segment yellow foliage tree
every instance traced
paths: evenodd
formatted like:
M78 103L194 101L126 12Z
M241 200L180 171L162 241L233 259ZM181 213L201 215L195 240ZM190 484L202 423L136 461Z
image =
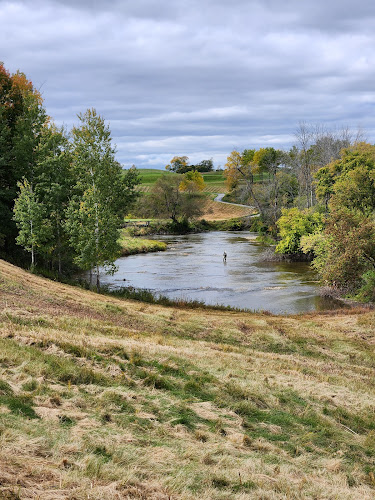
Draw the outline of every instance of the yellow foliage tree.
M231 190L236 187L242 175L240 171L242 164L242 156L240 152L233 150L227 158L227 161L225 165L224 175L226 179L226 183L229 190Z
M185 174L183 179L180 184L180 190L183 191L194 192L203 190L205 185L203 177L200 172L196 171L190 171Z

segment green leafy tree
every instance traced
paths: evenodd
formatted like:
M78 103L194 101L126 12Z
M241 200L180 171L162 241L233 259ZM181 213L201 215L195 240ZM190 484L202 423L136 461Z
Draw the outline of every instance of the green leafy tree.
M182 219L188 219L199 216L203 211L206 200L204 196L195 191L191 192L181 190L181 184L183 181L183 176L177 174L172 176L168 175L162 175L153 186L150 194L145 201L145 212L150 215L160 218L170 218L174 223L178 223Z
M289 209L283 209L281 216L277 223L281 239L276 248L277 253L293 255L294 254L303 254L303 251L301 247L301 238L307 235L322 232L324 225L324 215L321 213L310 209L300 210L297 208L291 208Z
M341 158L332 162L318 170L315 175L316 183L316 192L319 200L324 203L328 211L328 205L331 200L333 205L342 206L346 206L359 209L367 212L375 210L374 176L375 168L375 146L364 143L358 143L353 147L342 150Z
M213 171L214 167L213 163L213 159L212 158L208 160L203 160L197 164L192 166L193 169L198 171L199 172L209 172Z
M257 166L257 170L262 173L264 172L268 173L270 177L275 176L278 168L283 162L284 157L284 153L279 150L275 150L272 146L267 148L261 148L254 153L252 161Z
M72 168L75 181L75 193L70 202L67 211L66 228L70 237L70 241L76 253L75 261L83 270L89 270L94 267L96 271L96 288L100 290L100 267L104 267L109 274L115 270L114 262L120 254L119 233L128 204L136 196L135 189L137 178L133 170L129 176L124 175L121 166L115 159L115 149L112 144L111 133L103 118L93 109L89 109L83 114L78 115L80 126L72 129L73 145L73 155Z
M324 234L324 245L318 246L313 264L325 283L342 291L353 293L366 283L365 274L369 272L375 273L375 224L374 217L366 215L360 211L343 207L332 210Z
M71 150L71 145L64 129L51 124L43 128L38 146L36 150L36 158L33 176L34 184L34 189L44 206L51 225L51 232L49 240L43 246L43 255L53 270L56 261L59 274L61 274L63 261L70 263L72 258L72 252L69 246L68 236L65 229L65 213L74 187L71 166L72 157Z
M30 183L25 179L18 184L20 190L18 196L15 201L14 208L14 216L19 232L16 242L28 251L31 255L31 267L34 268L36 261L35 254L48 238L50 233L50 226L46 217L46 213L44 205L38 201Z
M102 201L100 194L95 186L85 189L81 200L78 204L72 203L68 206L67 213L66 228L70 236L71 243L76 252L75 262L82 270L90 270L95 266L96 276L96 285L98 292L100 289L100 266L104 267L109 274L113 273L116 269L114 262L116 258L120 255L121 247L119 243L119 224L118 217L111 211L109 206Z
M316 174L317 184L317 195L324 203L327 210L327 223L324 233L324 245L319 246L313 265L319 272L323 280L329 285L354 294L358 289L363 289L366 296L371 297L375 292L371 292L372 277L375 272L375 174L375 146L363 143L359 143L354 146L343 150L339 159L320 169Z

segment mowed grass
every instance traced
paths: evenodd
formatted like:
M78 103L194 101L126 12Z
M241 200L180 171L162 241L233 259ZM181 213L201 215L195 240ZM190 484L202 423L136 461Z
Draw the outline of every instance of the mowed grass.
M305 499L372 499L375 495L375 315L373 311L358 310L291 317L276 317L269 314L174 308L117 299L42 279L0 260L0 498L45 499Z

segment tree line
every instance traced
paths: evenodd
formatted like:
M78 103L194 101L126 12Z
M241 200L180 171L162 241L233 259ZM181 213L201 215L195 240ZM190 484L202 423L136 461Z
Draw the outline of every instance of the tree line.
M189 164L189 157L185 156L174 156L168 165L165 166L166 170L180 174L184 174L190 171L205 172L210 172L214 170L213 159L209 159L203 160L197 164Z
M57 127L45 111L41 94L21 71L11 75L0 63L0 256L18 263L26 263L25 251L29 254L31 267L39 265L60 275L75 266L83 270L96 269L96 284L99 289L99 267L104 266L110 271L114 269L114 262L120 251L118 240L124 216L129 206L137 197L136 187L139 182L136 170L131 169L124 173L121 166L116 160L109 127L94 108L78 115L78 124L69 133L62 127Z
M242 201L256 205L261 215L261 230L273 236L276 241L276 252L292 259L309 259L325 283L341 294L355 295L362 300L375 300L375 146L364 142L361 132L352 133L349 129L334 131L301 123L296 134L296 143L289 151L277 150L271 147L254 150L234 151L228 156L225 173L229 189Z

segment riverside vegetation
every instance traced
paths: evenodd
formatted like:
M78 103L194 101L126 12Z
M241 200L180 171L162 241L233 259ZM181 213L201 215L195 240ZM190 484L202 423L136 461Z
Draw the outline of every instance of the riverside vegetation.
M359 309L325 314L312 314L295 317L278 317L262 314L166 307L118 299L47 280L0 261L0 494L1 498L44 499L114 499L118 498L177 499L313 498L372 499L375 493L374 312Z
M297 144L288 152L272 148L246 149L242 152L234 151L228 156L225 173L232 198L236 197L246 203L254 203L260 212L260 229L268 238L273 237L277 252L282 257L294 260L311 260L323 283L329 286L331 295L344 295L364 301L375 301L375 257L373 244L375 232L374 218L375 212L375 146L364 142L360 133L353 134L347 129L333 131L301 123L296 134ZM255 183L255 175L265 176L261 182Z

